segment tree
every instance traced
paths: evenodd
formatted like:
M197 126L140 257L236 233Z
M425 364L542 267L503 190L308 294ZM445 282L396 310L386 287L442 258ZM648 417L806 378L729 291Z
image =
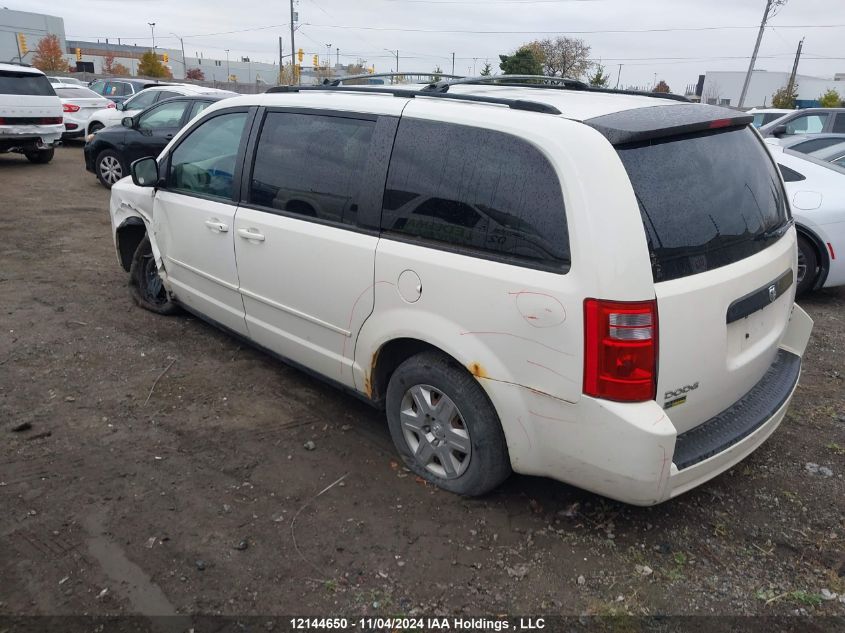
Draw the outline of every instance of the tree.
M581 39L560 36L552 39L539 40L526 45L535 51L535 56L543 63L543 74L578 79L584 76L592 65L589 58L591 48Z
M437 65L434 70L432 76L432 82L437 82L441 80L442 78L442 74L443 72L441 68Z
M33 66L43 71L64 71L68 65L64 55L62 51L59 39L56 35L51 34L42 38L38 43L33 61Z
M485 61L485 63L480 72L481 77L482 76L491 76L492 74L492 67L489 61Z
M818 99L820 106L824 108L836 108L842 106L842 99L839 94L835 89L829 89L821 96Z
M108 53L103 57L102 65L102 69L105 74L114 74L114 69L115 59L114 54Z
M189 68L186 73L186 77L187 79L203 81L205 78L204 72L199 68Z
M138 66L137 72L139 76L159 78L167 77L169 73L168 69L164 66L153 51L147 51L142 55L141 60Z
M662 93L670 93L671 91L670 87L664 80L660 80L654 88L653 92Z
M604 88L608 87L609 80L609 76L605 74L605 67L600 63L595 64L595 70L593 74L588 76L588 81L591 86Z
M523 46L511 55L499 55L500 61L500 68L504 74L529 75L540 75L544 72L542 63L528 46Z
M129 68L120 63L117 63L113 65L111 73L114 76L129 76L130 72Z
M796 83L793 87L790 93L787 85L777 90L772 96L772 107L782 109L794 109L798 93L797 91L798 87Z

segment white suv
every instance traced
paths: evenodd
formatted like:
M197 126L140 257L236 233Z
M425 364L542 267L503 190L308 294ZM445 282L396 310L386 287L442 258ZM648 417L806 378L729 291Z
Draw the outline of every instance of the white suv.
M533 84L504 86L483 78L434 84L418 91L387 86L289 89L225 100L211 107L178 134L159 157L136 160L129 177L113 186L110 207L117 254L138 305L166 315L181 307L384 409L397 450L413 472L446 489L468 495L485 494L514 471L558 479L632 504L649 505L674 497L728 469L757 448L780 425L795 387L813 321L795 304L796 237L778 170L745 113L716 107L597 89L565 80L558 89Z
M23 65L0 63L0 153L9 152L23 153L32 163L48 163L53 157L55 145L59 142L64 131L62 105L47 77L40 70Z
M187 84L169 84L145 88L125 101L117 104L113 107L100 109L92 113L86 126L86 140L90 140L89 135L105 127L119 125L124 118L133 116L156 103L173 97L191 95L225 95L230 96L238 94L230 91Z

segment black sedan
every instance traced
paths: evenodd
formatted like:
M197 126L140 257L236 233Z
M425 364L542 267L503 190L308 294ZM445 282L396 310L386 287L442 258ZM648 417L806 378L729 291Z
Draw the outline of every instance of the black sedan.
M130 164L141 157L156 157L182 127L206 108L227 96L220 97L207 95L171 98L157 103L132 117L124 118L121 125L103 128L89 137L84 148L86 170L95 174L101 183L108 188L128 174Z

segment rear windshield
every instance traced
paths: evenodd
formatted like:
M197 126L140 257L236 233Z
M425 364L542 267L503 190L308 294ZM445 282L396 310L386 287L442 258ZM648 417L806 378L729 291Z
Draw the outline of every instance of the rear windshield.
M86 98L93 99L91 98L102 99L102 96L86 88L80 87L71 87L67 88L63 87L59 87L55 89L59 97L68 99L73 98Z
M0 94L24 95L33 96L55 96L54 89L45 75L11 71L0 71Z
M616 147L627 170L637 197L650 248L654 281L665 281L700 273L736 262L764 249L781 236L777 230L787 222L788 215L783 188L777 171L761 142L749 127L707 132Z

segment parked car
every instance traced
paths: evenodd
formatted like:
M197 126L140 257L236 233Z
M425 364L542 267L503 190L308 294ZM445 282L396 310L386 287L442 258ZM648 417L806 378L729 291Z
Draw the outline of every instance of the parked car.
M134 115L154 104L170 98L182 95L212 96L227 97L237 95L234 92L188 84L170 84L166 86L152 86L121 103L118 103L115 109L103 109L95 112L91 115L87 127L86 137L106 127L120 124L125 117Z
M809 154L819 150L845 142L845 133L836 134L832 133L821 133L819 134L796 135L779 138L771 137L766 139L767 143L772 143L780 146L800 153Z
M80 138L84 135L87 123L92 113L104 108L116 108L114 103L83 86L68 84L53 84L53 88L62 103L65 131L62 136L63 139Z
M795 304L796 235L778 168L745 113L666 97L643 96L562 83L560 89L497 83L498 78L453 80L412 91L392 87L280 89L219 101L178 133L157 159L141 158L111 191L110 211L118 260L129 273L131 295L140 306L164 315L183 308L384 409L396 449L413 473L447 490L466 495L484 494L514 471L558 479L628 503L650 505L678 496L733 466L762 444L781 423L796 384L813 321Z
M85 82L76 78L71 77L67 76L48 76L47 78L51 84L67 84L86 87L88 86L88 82Z
M95 174L101 183L108 188L128 174L128 167L134 161L142 157L157 156L175 135L181 127L209 106L226 97L219 95L206 95L166 99L133 116L125 116L121 126L113 126L102 130L86 143L84 150L86 169Z
M845 133L845 108L808 108L797 110L761 127L759 132L765 137L781 137L799 134Z
M170 83L155 81L120 77L118 78L110 78L98 79L90 83L89 87L95 92L107 98L116 103L121 103L145 89L155 86L166 86Z
M840 167L845 167L845 138L837 144L829 146L823 149L816 150L809 153L810 156L822 161L831 163Z
M754 127L758 128L777 120L795 111L790 109L764 108L754 108L748 111L747 113L753 115L753 123Z
M797 291L800 295L815 289L845 285L845 168L817 158L777 146L769 146L782 172L798 232L798 246Z
M53 158L54 147L59 141L64 130L62 112L62 104L44 73L37 69L24 65L0 63L0 153L15 152L24 154L29 161L35 163L48 163Z

